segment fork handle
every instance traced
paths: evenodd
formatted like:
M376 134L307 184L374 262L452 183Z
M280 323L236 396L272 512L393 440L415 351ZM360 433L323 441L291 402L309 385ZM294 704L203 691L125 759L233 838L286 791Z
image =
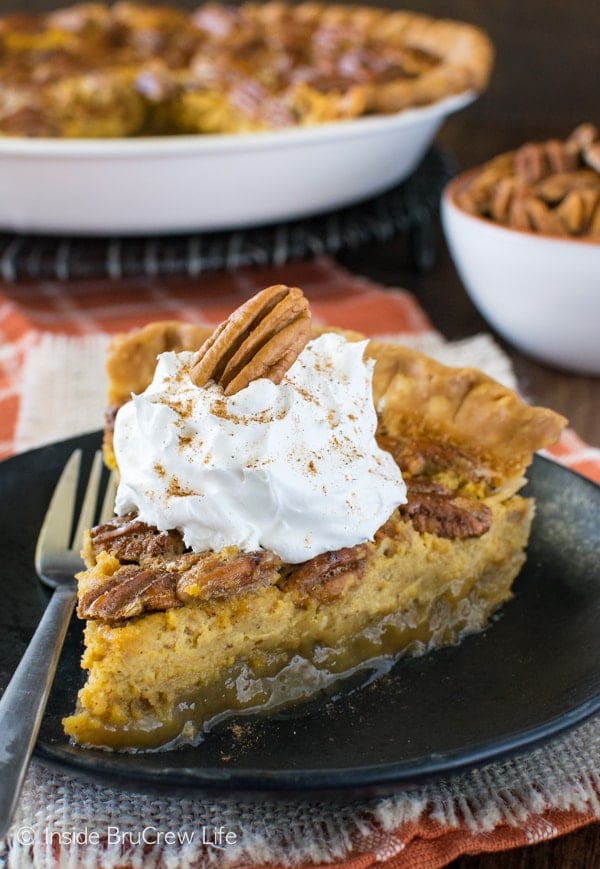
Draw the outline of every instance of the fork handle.
M7 833L15 810L31 755L34 747L76 598L76 591L65 587L59 587L54 592L21 661L16 670L0 701L0 839Z

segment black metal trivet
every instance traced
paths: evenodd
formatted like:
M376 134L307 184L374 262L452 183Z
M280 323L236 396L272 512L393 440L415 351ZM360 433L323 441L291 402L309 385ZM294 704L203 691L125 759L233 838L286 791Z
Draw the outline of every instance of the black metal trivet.
M126 276L196 275L209 270L237 268L248 265L275 265L320 254L333 254L365 244L388 240L400 234L406 236L408 253L412 265L421 270L430 268L435 252L433 221L438 211L441 190L455 173L455 165L446 153L434 146L411 176L393 189L353 206L305 219L250 229L196 234L116 238L40 236L0 233L0 275L6 281L37 278L66 279L107 277L115 279Z

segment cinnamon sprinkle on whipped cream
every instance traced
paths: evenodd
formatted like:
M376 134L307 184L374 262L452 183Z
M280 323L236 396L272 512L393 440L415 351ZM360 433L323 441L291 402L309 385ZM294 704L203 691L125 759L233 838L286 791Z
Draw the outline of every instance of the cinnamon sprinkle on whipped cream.
M338 334L327 333L309 342L279 384L261 377L233 395L225 396L222 387L212 381L199 388L188 375L193 352L160 354L152 385L121 408L115 421L114 444L120 476L116 507L118 513L137 512L141 520L163 531L177 528L192 551L217 550L234 545L247 552L261 548L273 551L286 563L300 563L325 552L369 541L398 505L406 503L406 489L396 462L375 443L376 415L372 395L372 362L362 359L367 341L351 342Z

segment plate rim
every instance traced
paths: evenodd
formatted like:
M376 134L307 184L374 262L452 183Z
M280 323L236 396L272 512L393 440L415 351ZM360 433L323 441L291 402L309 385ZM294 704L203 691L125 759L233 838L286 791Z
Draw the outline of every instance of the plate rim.
M499 743L478 745L467 753L454 752L447 755L439 755L426 764L421 761L374 764L351 768L309 768L300 770L264 769L257 767L228 770L220 767L184 768L165 766L148 770L141 768L136 771L117 762L104 769L103 759L121 756L99 750L96 756L85 755L75 763L68 760L78 755L55 753L45 745L36 745L33 756L74 774L112 782L135 783L144 790L184 790L189 793L242 791L262 794L275 792L290 795L304 796L308 793L343 794L363 792L388 794L466 772L479 767L521 755L549 743L556 737L566 733L600 713L600 694L574 708L569 715L557 716L550 721L517 734Z

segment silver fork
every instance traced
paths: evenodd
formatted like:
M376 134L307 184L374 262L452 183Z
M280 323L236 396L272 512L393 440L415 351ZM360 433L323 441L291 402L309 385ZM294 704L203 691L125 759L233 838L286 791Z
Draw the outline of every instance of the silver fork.
M6 834L15 810L25 774L36 740L68 626L76 600L76 585L73 575L84 566L80 554L84 531L93 524L97 516L100 523L109 519L113 512L115 489L114 475L109 478L99 515L97 509L102 472L102 458L100 452L95 454L75 532L71 534L75 518L76 501L82 454L76 449L67 462L56 487L42 525L35 552L35 565L40 580L55 590L25 653L0 701L0 838Z

